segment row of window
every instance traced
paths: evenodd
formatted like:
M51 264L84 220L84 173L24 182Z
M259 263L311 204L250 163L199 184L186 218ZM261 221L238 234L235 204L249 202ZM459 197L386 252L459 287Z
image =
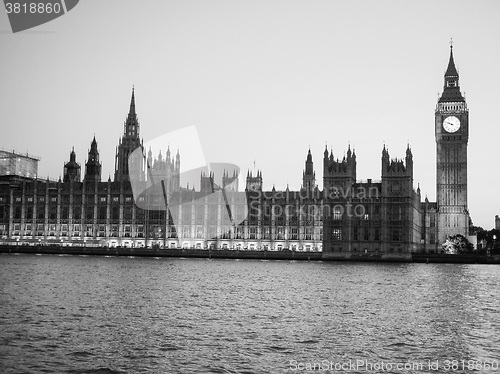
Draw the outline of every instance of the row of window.
M40 203L44 203L47 201L53 203L58 203L58 196L52 196L47 199L46 200L46 196L37 196L36 201ZM61 199L62 203L70 203L70 195L61 195ZM103 203L108 203L108 196L98 196L98 202ZM74 196L73 203L82 203L82 195L78 195ZM120 202L119 196L112 196L109 201L115 203ZM94 195L89 195L85 198L87 202L94 202ZM31 196L25 198L26 203L33 203L35 198ZM22 196L16 196L13 200L17 203L22 202ZM125 196L125 202L133 202L132 196ZM4 196L0 197L0 202L5 202L9 200Z
M261 240L316 240L321 241L322 237L315 238L313 235L290 235L288 238L284 235L265 236L263 235L243 235L226 233L226 234L220 236L222 239ZM147 235L143 232L125 232L111 231L107 233L104 231L85 231L83 237L119 237L142 238L146 237L160 239L164 238L164 233L158 232L149 232ZM58 232L56 231L47 231L47 237L71 237L78 238L82 236L82 232L76 231L71 232L65 231ZM28 230L22 231L13 231L12 236L30 236L45 237L45 231L37 231L33 232ZM194 238L198 239L213 238L219 237L215 233L212 235L195 235ZM165 237L170 238L176 238L179 236L174 232L167 234ZM180 236L183 238L193 238L189 231ZM0 229L0 235L7 235L6 231Z
M353 253L366 253L364 254L373 253L379 253L379 248L370 249L368 248L361 248L359 249L355 247L352 250ZM401 253L403 249L399 248L395 249L396 248L389 248L388 251L390 253L394 253L396 252ZM337 247L339 248L334 248L334 250L337 249L335 250L339 252L343 252L343 251L342 247Z
M123 209L124 219L132 219L133 206L104 206L87 205L83 207L78 205L73 205L72 210L72 218L81 219L83 211L85 219L94 219L94 209L97 209L97 219L106 219L109 211L109 218L118 220L121 207ZM178 207L172 207L169 209L171 216L176 217L180 214L182 222L190 223L193 218L196 223L202 223L206 219L209 221L218 219L219 211L217 205L194 205L193 209L189 206L184 206L181 213ZM263 215L255 215L244 206L239 206L231 209L231 216L237 221L241 221L245 219L269 221L273 218L277 221L284 221L288 220L293 222L304 221L310 222L321 220L321 215L317 216L308 214L301 216L295 214L291 215L287 214L269 216ZM24 217L27 219L33 219L36 213L36 218L41 219L45 218L46 210L49 219L57 219L58 206L39 206L35 207L29 205L24 207ZM165 210L160 207L158 209L148 210L151 219L164 219L165 215ZM64 205L59 208L62 219L68 219L70 214L70 205ZM5 205L0 205L0 219L9 217L9 211L10 207ZM14 207L14 218L19 219L22 217L23 207L19 205ZM135 207L136 215L140 214L144 215L144 210Z
M323 216L332 218L334 220L339 220L347 218L356 218L362 220L377 220L381 219L381 206L377 205L369 206L371 205L353 204L347 204L345 205L337 204L335 205L325 205L323 208ZM387 205L387 219L392 220L401 220L403 215L403 210L401 205Z
M29 223L25 224L15 223L12 228L17 231L21 230L21 227L24 226L24 230L31 230L36 227L36 230L44 230L45 227L52 231L58 230L65 231L73 230L74 231L81 231L83 226L88 231L94 230L94 228L98 231L105 231L107 226L105 225L95 225L89 224L85 225L77 224L63 224L59 225L55 224L50 224L46 225L42 223L34 224ZM299 229L298 227L291 227L288 231L286 227L275 227L274 233L279 234L283 234L287 232L293 235L301 233L300 234L312 235L314 232L314 228L308 227L303 227ZM260 233L264 235L272 233L271 227L262 227L260 231L254 226L248 226L246 231L243 225L235 228L236 232L242 233L247 231L251 234L255 234ZM144 231L145 225L123 225L124 231L131 231L133 226L136 231ZM161 231L165 226L151 225L150 228L152 229ZM109 226L112 231L118 231L120 225L114 224ZM194 226L194 229L198 231L204 231L206 226ZM0 224L0 229L4 230L8 228L9 225L5 224ZM216 230L218 226L208 226L206 230ZM191 230L192 226L182 226L184 230ZM322 228L320 227L318 231L321 232ZM171 226L173 230L175 226Z
M85 236L90 236L105 237L107 232L109 236L120 236L120 225L111 225L108 230L106 225L83 225L77 224L71 225L65 224L59 225L51 224L47 225L41 224L13 224L13 235L17 236L22 235L29 236L33 235L32 231L36 232L35 236L44 236L45 231L50 236L54 236L59 232L64 236L74 236L79 237L82 230L85 232ZM295 228L288 230L284 227L277 227L274 232L268 227L259 231L256 227L249 227L247 231L242 227L237 227L234 232L226 232L222 234L222 238L229 239L270 239L283 240L287 239L294 240L322 240L322 230L321 228L315 232L312 228L306 228L302 230ZM197 226L193 227L189 226L182 226L180 229L181 237L203 239L207 237L216 237L220 235L217 226ZM177 238L177 232L174 227L165 228L161 226L149 226L149 237L163 238L165 235L170 238ZM122 232L124 237L144 237L145 225L137 225L133 231L132 225L124 225ZM8 234L8 225L2 224L0 227L0 232L4 235Z
M355 241L381 241L381 233L379 228L366 228L362 229L360 228L354 227L351 232L351 236L350 240ZM341 228L333 228L331 232L331 240L336 241L348 240L348 234L346 238L345 232L343 232ZM391 228L390 231L390 241L402 241L402 230L399 228Z
M44 207L39 207L35 210L31 205L24 208L24 219L31 219L35 218L39 219L43 219L47 218L53 220L57 219L57 207L50 207L47 209ZM109 209L109 218L115 220L120 218L120 206L114 206ZM103 220L108 218L108 208L104 206L102 207L98 207L97 212L97 219ZM60 219L69 219L70 215L70 210L69 206L65 206L60 209ZM83 210L85 219L94 219L94 207L90 206ZM82 219L82 207L73 207L72 214L72 219ZM8 219L9 215L9 210L7 206L0 206L0 219ZM132 219L132 207L125 207L123 210L123 219L128 220ZM14 209L13 219L22 219L22 215L23 211L21 206L16 206ZM144 214L138 209L138 216L144 217Z
M87 231L93 231L95 227L95 229L99 231L106 231L106 225L100 225L96 226L92 225L84 225L76 224L72 225L64 224L60 225L52 224L47 225L41 224L24 224L24 230L29 231L35 229L38 231L44 231L46 226L49 231L81 231L83 227ZM22 231L22 225L18 223L13 225L13 231ZM128 232L132 231L132 225L124 225L123 228L124 231ZM136 231L140 232L144 231L144 225L139 225L135 226ZM110 228L111 231L119 231L119 225L111 225ZM5 224L0 224L0 230L6 230L9 226Z

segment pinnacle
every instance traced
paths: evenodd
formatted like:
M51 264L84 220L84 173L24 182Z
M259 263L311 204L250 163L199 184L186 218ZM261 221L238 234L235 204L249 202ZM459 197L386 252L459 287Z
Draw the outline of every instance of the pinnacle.
M445 75L447 77L458 77L458 73L456 68L455 65L453 55L453 47L451 44L450 49L450 55L449 62Z

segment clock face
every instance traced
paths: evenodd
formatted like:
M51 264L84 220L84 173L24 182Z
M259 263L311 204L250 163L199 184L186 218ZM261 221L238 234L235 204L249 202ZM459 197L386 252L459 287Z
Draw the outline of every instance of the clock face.
M449 133L453 133L457 131L460 127L460 121L457 117L453 116L449 116L444 119L443 124L444 129Z

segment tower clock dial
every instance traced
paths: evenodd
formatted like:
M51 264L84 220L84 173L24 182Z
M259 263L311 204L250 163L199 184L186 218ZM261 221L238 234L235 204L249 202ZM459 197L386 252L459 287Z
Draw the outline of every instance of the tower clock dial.
M449 116L444 119L443 124L444 129L449 133L453 133L457 131L460 127L460 121L457 117L453 116Z

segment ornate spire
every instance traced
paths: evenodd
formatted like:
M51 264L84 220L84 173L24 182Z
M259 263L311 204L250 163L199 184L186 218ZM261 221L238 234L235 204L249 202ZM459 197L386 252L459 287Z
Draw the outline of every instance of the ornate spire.
M137 117L135 105L135 87L133 87L132 92L129 112L124 123L124 130L122 138L120 139L115 161L115 171L114 180L118 182L129 180L129 174L128 159L131 153L136 149L141 146L142 142L139 136L139 128L140 126Z
M453 55L453 45L451 41L450 46L450 52L449 63L447 69L445 73L445 77L454 77L458 78L458 72L455 66Z
M65 182L69 182L73 181L80 182L80 164L76 162L76 154L73 146L70 155L70 161L64 164L63 175L63 181Z
M76 162L76 155L74 150L74 146L73 145L72 150L70 154L70 162Z
M389 158L389 154L388 150L385 145L385 142L383 147L382 154L382 159L388 160Z
M462 95L460 91L459 82L459 75L457 70L455 66L453 52L453 46L454 45L450 44L450 54L448 66L444 76L444 87L443 92L441 96L438 101L441 102L464 102L465 100Z
M311 152L310 147L309 148L305 164L305 168L303 172L303 176L302 187L303 189L312 190L316 186L315 181L315 172L314 172L312 156ZM327 151L325 150L325 151L327 155ZM326 155L325 158L327 157Z
M408 156L412 156L411 148L410 147L409 143L407 143L406 155Z
M95 137L95 133L93 139L93 140L91 144L91 148L90 151L95 153L96 151L97 153L97 143Z
M134 115L134 116L136 115L135 106L135 96L134 92L135 90L133 85L130 108L129 112L129 116Z
M99 154L96 141L95 134L88 154L88 159L85 166L85 175L84 179L87 181L92 181L101 182L101 164L99 161Z

